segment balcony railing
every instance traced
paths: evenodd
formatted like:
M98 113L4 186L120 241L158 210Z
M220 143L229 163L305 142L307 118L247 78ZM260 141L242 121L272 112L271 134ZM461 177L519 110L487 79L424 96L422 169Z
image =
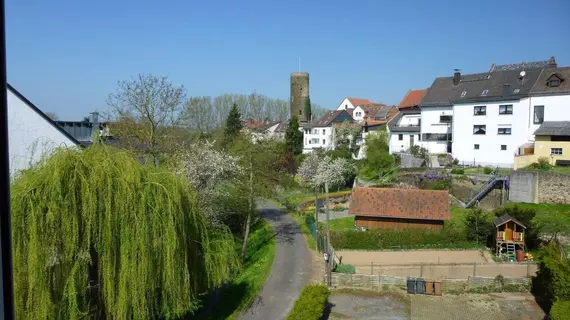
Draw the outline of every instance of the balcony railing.
M441 115L440 118L440 123L451 123L452 121L452 116L450 115Z
M424 133L426 134L422 134L422 140L425 141L452 141L452 135L451 133L447 134L443 133L444 134L434 133Z

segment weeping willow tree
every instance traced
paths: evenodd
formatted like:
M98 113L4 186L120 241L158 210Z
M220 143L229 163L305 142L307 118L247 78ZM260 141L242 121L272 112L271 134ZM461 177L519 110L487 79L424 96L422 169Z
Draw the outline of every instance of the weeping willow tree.
M198 309L198 295L226 281L239 262L233 247L234 243L229 232L210 229L206 218L197 208L194 193L187 184L166 169L142 165L130 154L107 147L95 146L85 150L60 149L48 159L22 174L11 186L13 235L15 298L18 319L64 319L93 318L126 319L175 318Z

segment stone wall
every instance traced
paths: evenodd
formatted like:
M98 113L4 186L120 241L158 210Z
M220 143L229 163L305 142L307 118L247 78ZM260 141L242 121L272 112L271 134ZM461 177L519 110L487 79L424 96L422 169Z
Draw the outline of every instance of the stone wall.
M526 171L516 170L511 173L510 180L510 193L509 200L515 202L542 203L570 203L570 174L538 171Z
M570 203L570 174L566 174L546 172L540 172L538 176L538 203Z

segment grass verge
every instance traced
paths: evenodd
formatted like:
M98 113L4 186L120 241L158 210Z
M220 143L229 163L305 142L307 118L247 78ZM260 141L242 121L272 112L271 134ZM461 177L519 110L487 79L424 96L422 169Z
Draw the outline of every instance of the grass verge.
M262 288L265 281L270 272L275 254L275 241L274 232L266 221L259 219L253 227L253 231L250 236L248 241L249 243L243 268L233 281L223 288L220 293L219 297L209 314L192 318L190 319L233 319L242 311L248 308L251 304L256 296Z
M306 242L309 249L311 249L315 250L316 248L316 242L312 235L307 225L304 220L305 218L306 217L302 214L298 213L292 213L291 215L295 221L296 221L305 237Z

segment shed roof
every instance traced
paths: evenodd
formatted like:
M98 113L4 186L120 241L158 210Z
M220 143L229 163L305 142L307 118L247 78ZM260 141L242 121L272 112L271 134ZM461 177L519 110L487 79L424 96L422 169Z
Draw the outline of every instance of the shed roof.
M520 226L526 229L526 225L525 227L521 222L516 219L512 217L508 214L506 214L500 217L499 217L493 221L493 225L496 227L497 227L506 223L510 221L512 221L519 225Z
M570 136L570 121L544 121L541 125L534 133L537 136Z
M352 198L348 212L349 214L367 216L399 218L410 219L433 220L449 220L450 218L448 191L409 189L383 188L357 187L352 194Z

